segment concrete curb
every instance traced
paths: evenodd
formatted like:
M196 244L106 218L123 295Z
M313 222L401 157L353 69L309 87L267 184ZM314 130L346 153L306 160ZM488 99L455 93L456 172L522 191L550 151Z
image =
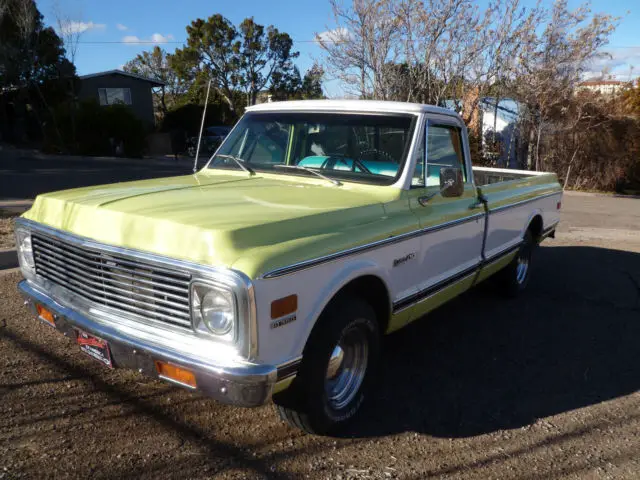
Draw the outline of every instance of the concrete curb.
M573 196L601 197L609 198L613 198L640 199L640 195L609 194L605 193L586 192L571 190L565 190L562 194Z
M0 199L0 211L5 212L13 213L19 215L30 209L33 204L33 200L30 199L26 200L4 200Z
M15 268L19 265L17 256L17 252L15 248L11 249L0 249L0 270Z
M129 165L136 163L143 165L174 166L192 166L195 159L182 155L176 160L170 155L163 157L153 157L133 158L127 157L97 156L54 154L43 153L37 150L13 148L4 148L0 144L0 161L4 158L11 160L35 160L44 162L52 160L57 161L82 162L103 162L120 164L125 163ZM210 157L199 157L199 165L203 165Z

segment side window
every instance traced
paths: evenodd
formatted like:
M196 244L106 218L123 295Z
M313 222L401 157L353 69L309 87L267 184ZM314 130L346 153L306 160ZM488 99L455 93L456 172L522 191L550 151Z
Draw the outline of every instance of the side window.
M419 186L424 187L425 185L425 144L425 135L421 134L420 137L419 144L416 155L417 155L417 159L413 177L412 177L411 187Z
M428 128L427 139L427 171L426 186L439 185L440 172L441 168L450 167L460 168L466 181L467 176L465 170L462 142L460 129L452 126L438 125L431 124Z

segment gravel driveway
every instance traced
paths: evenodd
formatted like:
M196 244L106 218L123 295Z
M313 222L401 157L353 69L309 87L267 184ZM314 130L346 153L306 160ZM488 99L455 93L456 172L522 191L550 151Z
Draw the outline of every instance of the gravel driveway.
M0 478L310 478L314 479L459 478L640 478L640 201L567 195L564 201L564 218L557 240L548 240L537 253L529 291L519 299L506 301L484 284L408 328L388 338L378 397L370 399L360 421L342 439L307 436L280 423L271 405L250 410L229 407L126 370L108 370L79 352L73 343L31 317L16 292L17 272L0 275Z

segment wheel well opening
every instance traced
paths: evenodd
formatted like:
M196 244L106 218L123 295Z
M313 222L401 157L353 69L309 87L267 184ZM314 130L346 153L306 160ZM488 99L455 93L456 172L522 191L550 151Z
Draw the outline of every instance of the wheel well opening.
M344 295L353 295L361 298L372 306L376 314L379 328L381 333L386 332L389 323L391 311L389 294L384 283L379 277L372 275L367 275L354 279L347 284L336 294L335 298Z
M529 225L528 229L532 234L535 240L539 241L542 234L543 226L543 221L541 215L536 215L531 221Z

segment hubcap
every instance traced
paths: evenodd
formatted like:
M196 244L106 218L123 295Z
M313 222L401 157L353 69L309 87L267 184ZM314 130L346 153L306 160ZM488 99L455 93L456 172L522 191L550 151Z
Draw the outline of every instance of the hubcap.
M330 357L326 374L325 389L329 403L336 410L342 409L351 402L359 390L365 377L368 359L368 345L366 335L359 329L354 328L343 333L338 343L335 347Z
M520 251L517 259L516 278L519 285L522 285L526 279L528 273L530 260L529 249L525 248Z

